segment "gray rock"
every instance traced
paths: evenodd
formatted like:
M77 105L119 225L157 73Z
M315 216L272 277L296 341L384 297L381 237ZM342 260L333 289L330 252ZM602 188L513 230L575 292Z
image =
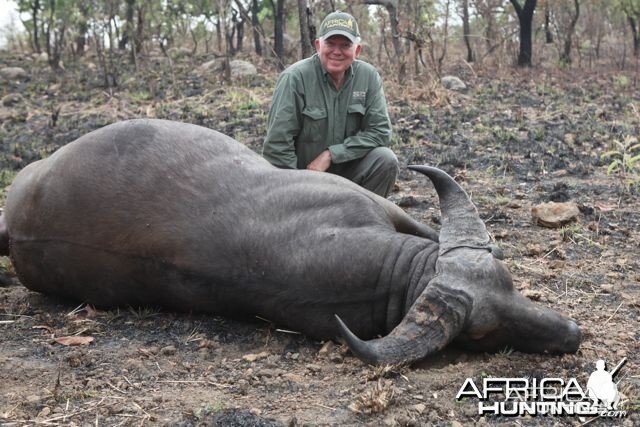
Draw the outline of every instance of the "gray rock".
M23 68L17 67L6 67L1 69L0 70L0 75L6 80L25 80L29 77L27 73Z
M461 91L466 90L467 86L462 80L457 77L453 76L444 76L441 80L442 85L447 89L455 91Z
M242 78L245 77L249 77L257 74L257 68L251 63L246 61L240 60L230 60L231 75L232 79Z

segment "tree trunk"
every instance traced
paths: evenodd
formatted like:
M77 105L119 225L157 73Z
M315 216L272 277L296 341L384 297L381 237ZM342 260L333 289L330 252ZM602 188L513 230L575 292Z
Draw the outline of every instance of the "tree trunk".
M406 74L406 60L403 47L400 39L399 24L397 13L398 7L398 0L363 0L363 4L370 5L380 5L384 6L388 13L390 18L392 37L392 42L396 56L396 58L399 63L398 77L399 81L404 81Z
M89 29L88 22L90 18L89 15L89 7L86 2L80 2L79 6L80 14L80 19L78 25L78 33L75 38L76 48L76 54L81 57L85 51L86 41L86 37Z
M39 28L38 13L40 9L40 4L39 0L34 0L32 9L33 23L33 41L35 50L38 54L42 52L39 38Z
M298 0L299 23L300 27L300 38L302 58L306 58L312 55L314 51L313 44L310 33L310 28L312 20L312 14L307 0Z
M640 41L638 31L637 19L631 16L627 17L632 33L633 41L633 51L634 57L638 57L640 54Z
M142 50L144 41L145 27L145 22L146 2L143 2L143 5L139 5L137 8L137 13L136 26L134 46L134 51L133 53L135 58Z
M575 29L580 13L580 9L579 0L574 0L575 13L572 17L569 27L567 30L566 35L564 42L563 51L560 57L560 61L567 64L571 64L571 52L572 40Z
M519 20L520 34L520 45L518 59L518 66L532 66L532 24L534 11L536 6L537 0L525 0L524 6L519 5L519 0L510 0L515 10Z
M462 8L463 30L463 36L464 40L467 50L467 62L474 62L475 58L471 43L471 36L469 18L469 9L468 0L462 0Z
M252 11L251 16L253 32L254 44L255 52L258 56L262 56L262 52L261 35L259 29L259 25L260 25L258 16L259 12L259 7L258 0L252 0Z
M552 32L550 28L550 10L548 4L549 3L545 3L545 20L544 25L545 37L545 41L548 45L553 43L553 36Z
M276 0L274 17L275 15L274 24L274 51L278 60L278 66L281 70L284 69L285 60L284 59L285 54L284 43L284 27L285 23L284 16L284 12L285 0Z
M121 51L125 50L127 45L133 37L132 36L134 24L135 0L125 0L126 6L124 29L122 36L119 41L118 47Z

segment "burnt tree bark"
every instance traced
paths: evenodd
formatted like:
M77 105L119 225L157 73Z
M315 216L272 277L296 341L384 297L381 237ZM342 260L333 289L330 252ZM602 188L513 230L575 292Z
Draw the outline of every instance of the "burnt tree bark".
M132 37L134 24L135 0L125 0L126 6L124 29L122 36L119 41L118 47L120 51L125 50L127 45L130 41Z
M545 37L545 41L548 45L549 44L553 43L553 34L550 27L550 10L548 4L549 3L545 3L545 18L544 25Z
M533 16L537 2L537 0L525 0L524 5L520 5L519 0L510 0L517 14L519 22L520 45L518 59L518 66L524 67L532 65L532 26Z
M469 19L469 7L468 0L462 0L462 10L463 32L463 36L464 40L467 50L467 62L474 62L475 58L471 42L471 35Z
M259 15L259 7L258 0L252 0L251 9L251 18L253 34L255 52L258 56L262 56L263 52L262 51L261 35L260 30Z
M310 28L312 25L312 14L308 0L298 0L299 25L300 27L300 38L302 58L306 58L312 55L314 51Z
M278 66L283 71L285 62L284 58L285 54L284 43L284 24L285 26L284 12L285 0L276 0L274 6L275 10L274 11L274 51L278 61Z
M627 20L630 26L632 32L633 44L633 51L634 57L640 56L640 37L638 33L638 19L629 15L627 16Z

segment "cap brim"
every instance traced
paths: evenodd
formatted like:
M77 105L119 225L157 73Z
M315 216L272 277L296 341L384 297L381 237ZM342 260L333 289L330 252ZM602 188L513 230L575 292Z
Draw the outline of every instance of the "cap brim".
M321 37L322 40L325 40L333 36L338 35L343 36L349 39L352 43L356 43L357 39L357 37L347 31L341 30L335 29L337 30L331 30Z

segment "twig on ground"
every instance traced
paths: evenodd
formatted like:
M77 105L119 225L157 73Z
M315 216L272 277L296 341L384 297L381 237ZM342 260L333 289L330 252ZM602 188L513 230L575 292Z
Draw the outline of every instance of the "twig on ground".
M603 326L608 324L608 323L615 315L621 307L623 304L623 302L621 302L612 315L604 322Z

